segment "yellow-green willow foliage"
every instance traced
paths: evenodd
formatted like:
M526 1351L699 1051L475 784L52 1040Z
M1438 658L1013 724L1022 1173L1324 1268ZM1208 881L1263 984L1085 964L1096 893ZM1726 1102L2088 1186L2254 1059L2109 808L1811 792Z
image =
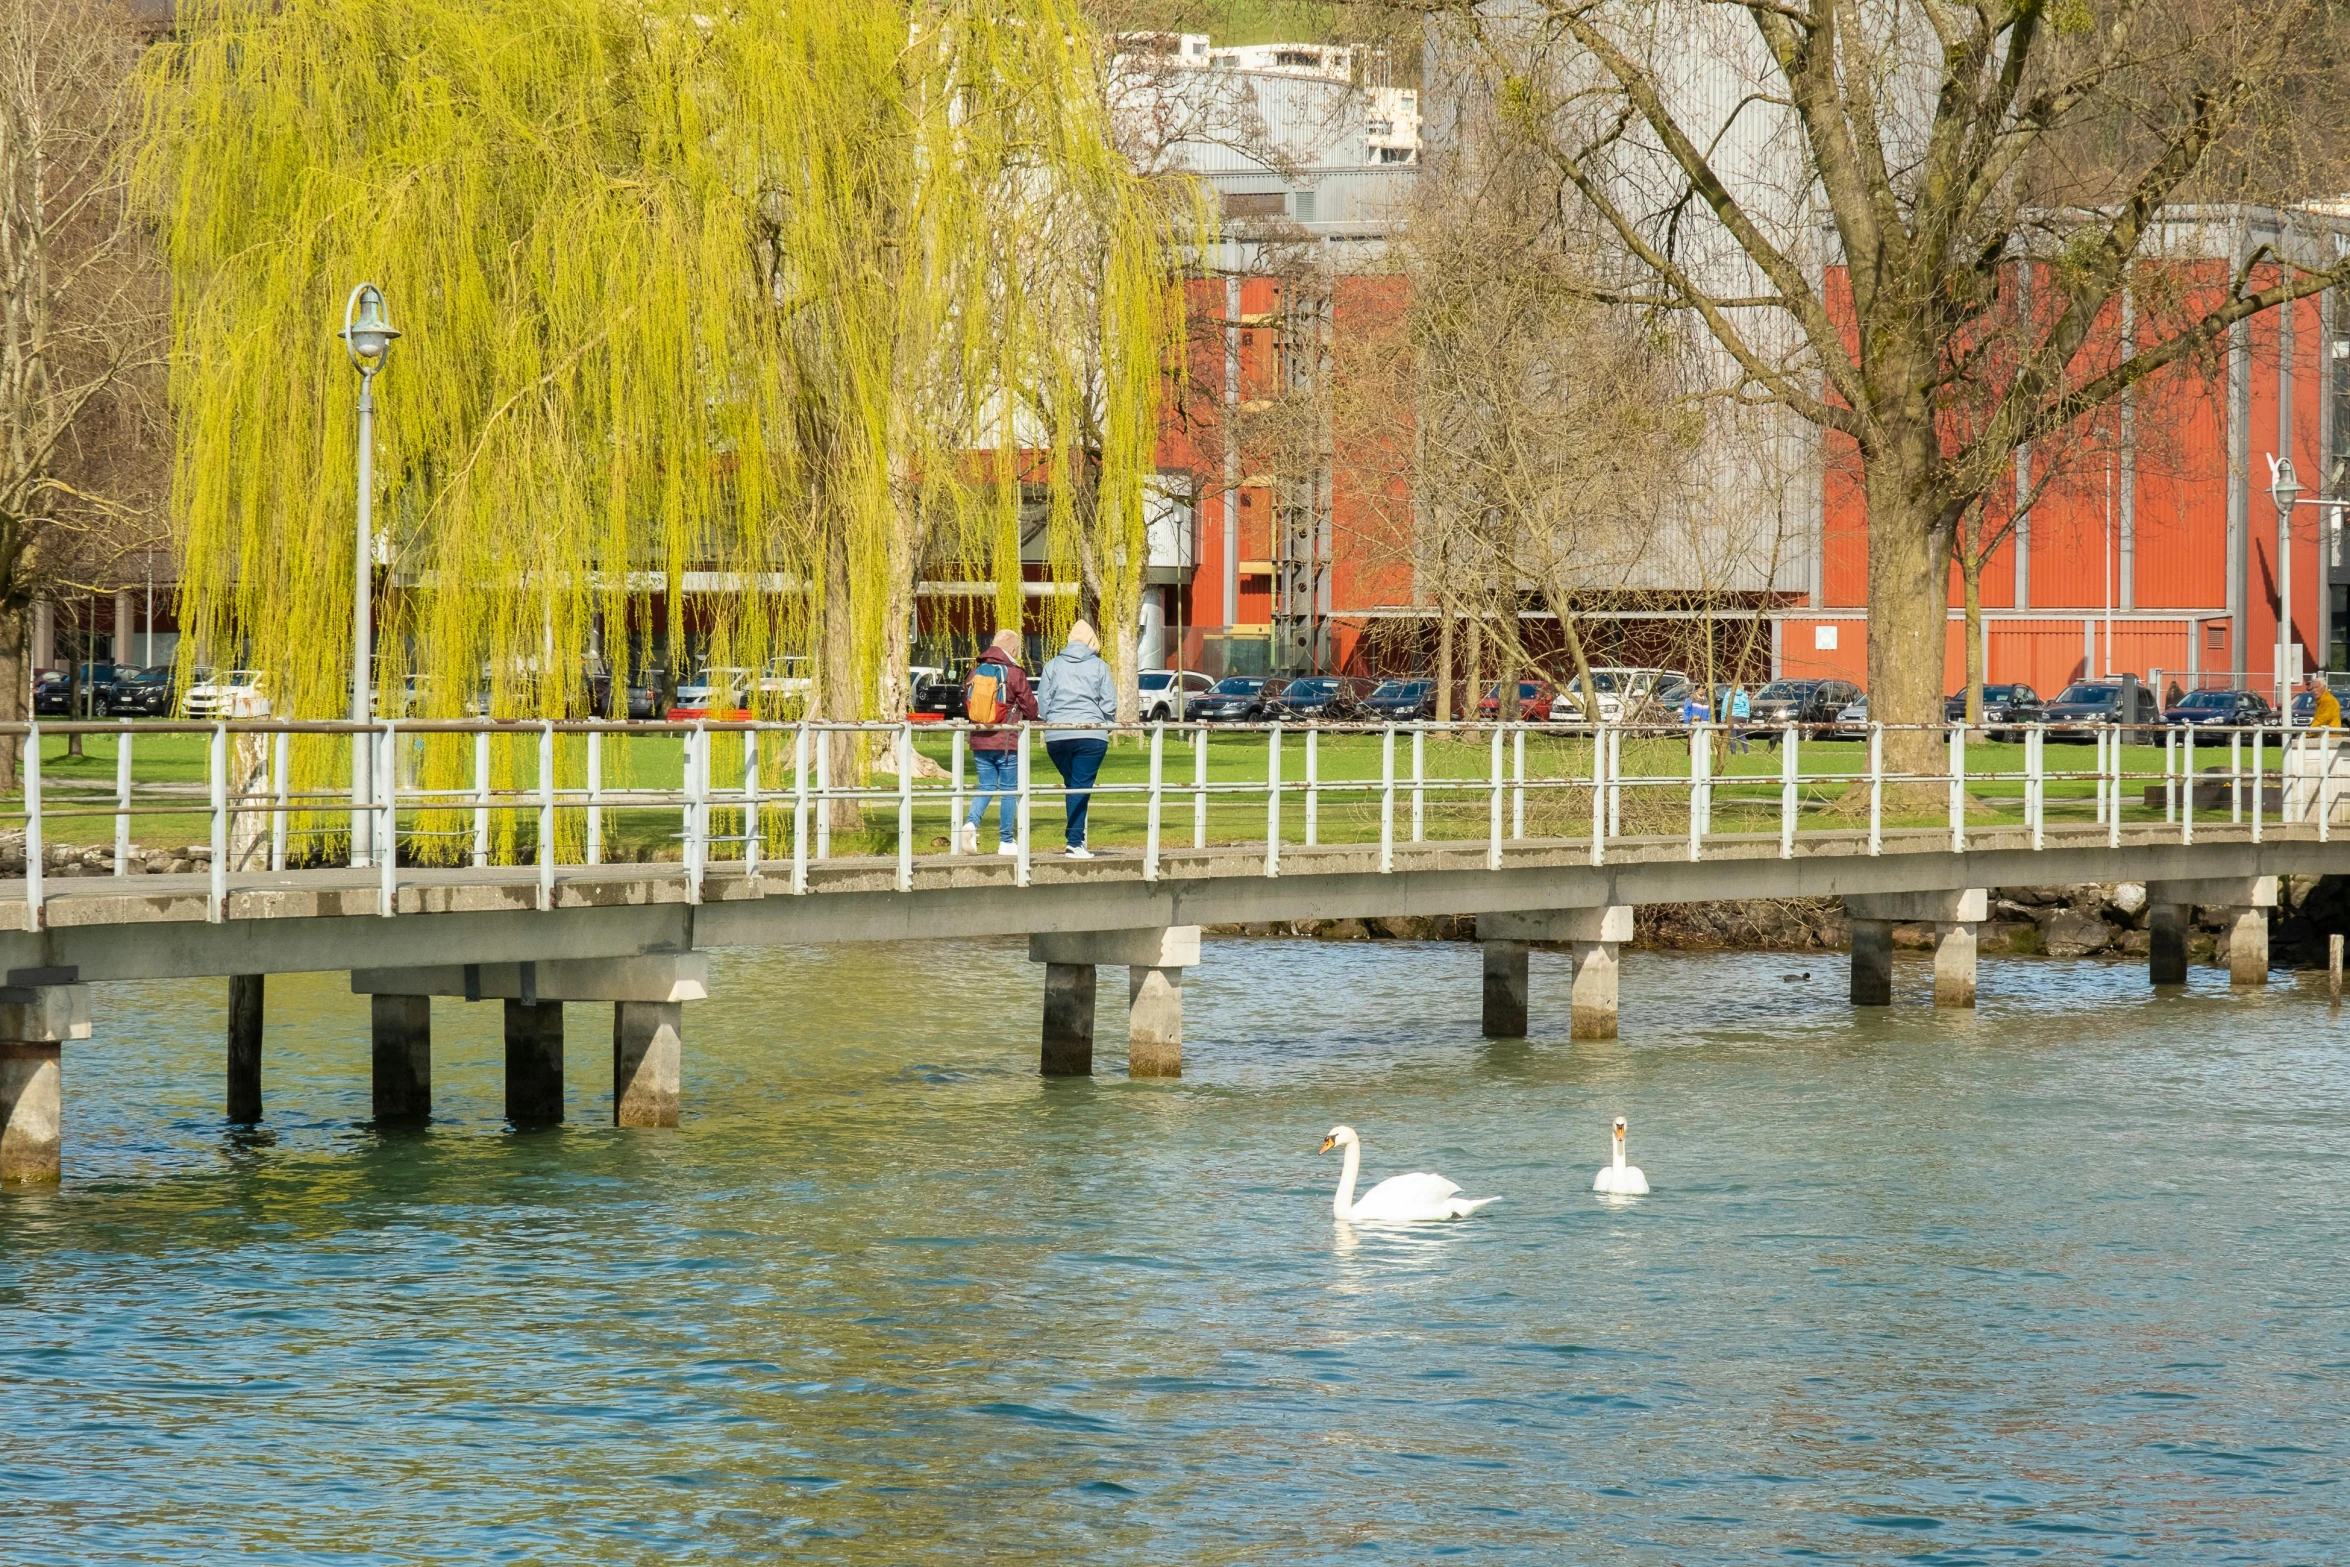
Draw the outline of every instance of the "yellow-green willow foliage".
M1141 486L1152 465L1159 387L1181 334L1173 267L1199 229L1196 199L1140 181L1111 146L1090 40L1068 0L798 0L734 11L648 0L192 0L150 62L145 176L173 276L184 661L261 668L277 713L336 717L348 710L356 379L333 332L354 283L378 282L403 333L377 383L377 501L386 597L376 679L425 716L456 716L485 685L493 713L582 714L594 649L622 669L655 587L665 588L673 636L686 592L710 621L710 663L758 670L786 652L810 656L823 713L850 718L900 710L916 575L942 565L992 580L1007 611L1019 605L1017 478L1040 468L1066 493L1098 482L1104 616L1133 617L1143 559ZM1009 418L1027 448L1088 438L1091 450L1016 453L1000 438Z

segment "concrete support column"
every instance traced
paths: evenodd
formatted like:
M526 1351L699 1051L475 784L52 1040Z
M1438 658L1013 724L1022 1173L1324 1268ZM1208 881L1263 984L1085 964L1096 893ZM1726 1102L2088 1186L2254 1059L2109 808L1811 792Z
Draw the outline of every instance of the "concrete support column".
M1850 921L1850 1003L1857 1006L1889 1006L1892 1000L1892 920L1854 917Z
M2279 881L2276 875L2149 881L2146 895L2155 912L2150 975L2154 983L2181 983L2185 976L2183 911L2177 906L2192 905L2226 908L2232 983L2238 986L2265 985L2268 978L2269 948L2267 911L2278 905ZM2166 906L2173 910L2171 917L2178 947L2174 981L2165 970L2162 914Z
M1935 926L1934 964L1935 976L1934 1003L1937 1008L1972 1008L1975 1004L1977 965L1977 927L1972 921L1940 921Z
M613 1045L614 1092L613 1103L614 1125L622 1127L677 1127L680 1117L682 1034L682 1005L675 1002L614 1002Z
M1538 942L1571 944L1573 952L1571 1038L1612 1039L1618 1036L1618 952L1633 935L1634 911L1630 905L1608 905L1552 910L1487 912L1478 914L1477 931L1487 955L1485 974L1486 1034L1490 1037L1521 1037L1527 1029L1527 943ZM1497 950L1515 952L1514 965L1504 972L1504 980L1514 982L1516 1028L1506 1036L1495 1029Z
M427 995L387 994L371 994L373 1116L377 1125L422 1125L429 1121L431 1108L431 998Z
M1129 965L1130 1024L1128 1061L1130 1077L1180 1077L1182 1057L1182 967Z
M2245 987L2266 985L2269 974L2269 925L2267 908L2249 905L2230 907L2227 914L2230 977L2232 986Z
M518 1127L554 1126L564 1121L564 1022L562 1001L525 1002L512 998L503 1002L506 1078L505 1109L508 1120Z
M59 1180L61 1172L61 1046L56 1043L0 1041L0 1183L48 1184Z
M265 988L264 975L253 974L229 976L226 1028L226 1119L232 1123L253 1124L263 1120L262 1057Z
M1134 1077L1179 1077L1182 1071L1182 972L1200 961L1198 926L1036 934L1030 938L1029 960L1046 966L1039 1066L1044 1076L1082 1076L1092 1074L1098 965L1124 965L1129 977L1128 1071Z
M1083 1076L1092 1074L1096 992L1096 966L1092 964L1047 962L1042 1015L1040 1070L1043 1076Z
M1527 944L1521 940L1481 940L1483 974L1482 1005L1482 1034L1489 1039L1523 1039L1528 1031L1529 960Z
M1580 940L1574 944L1571 1033L1575 1039L1613 1039L1618 1037L1618 941Z
M2149 979L2153 985L2183 985L2187 979L2187 936L2191 921L2191 906L2165 902L2149 905Z

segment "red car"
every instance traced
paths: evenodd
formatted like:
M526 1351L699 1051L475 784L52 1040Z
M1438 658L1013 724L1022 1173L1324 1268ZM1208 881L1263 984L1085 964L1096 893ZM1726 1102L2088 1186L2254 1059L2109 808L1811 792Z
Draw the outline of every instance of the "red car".
M1550 683L1527 680L1517 684L1517 710L1511 717L1514 721L1547 722L1551 717L1556 691ZM1483 696L1478 705L1478 719L1492 721L1498 714L1502 687L1498 682Z

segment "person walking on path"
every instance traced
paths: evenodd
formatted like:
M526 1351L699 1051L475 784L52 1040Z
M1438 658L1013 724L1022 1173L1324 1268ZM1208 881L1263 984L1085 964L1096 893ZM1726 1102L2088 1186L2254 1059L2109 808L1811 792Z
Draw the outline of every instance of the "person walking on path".
M979 832L992 802L998 802L998 854L1017 855L1015 811L1022 722L1038 718L1037 697L1019 661L1021 633L1016 629L999 630L972 670L965 689L966 715L976 727L969 741L978 776L978 792L959 831L961 852L977 854Z
M1038 684L1038 706L1046 731L1046 750L1069 792L1065 796L1067 853L1074 858L1092 858L1086 843L1090 792L1108 748L1108 726L1117 720L1117 695L1112 675L1101 656L1098 634L1081 619L1071 626L1067 646L1046 665Z
M1751 702L1745 687L1741 683L1734 685L1728 703L1728 716L1731 721L1729 753L1744 754L1750 750L1746 732L1739 722L1751 718Z

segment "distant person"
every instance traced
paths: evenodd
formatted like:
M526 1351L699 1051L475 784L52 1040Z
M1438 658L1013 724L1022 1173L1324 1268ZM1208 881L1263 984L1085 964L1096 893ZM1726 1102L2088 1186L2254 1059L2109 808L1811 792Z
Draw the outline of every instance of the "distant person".
M1750 698L1742 683L1734 686L1727 704L1732 725L1729 752L1733 754L1745 754L1750 748L1743 722L1751 719L1752 714Z
M1022 634L1016 629L999 630L974 666L965 688L966 715L975 726L970 745L978 776L978 793L961 828L961 852L978 853L979 830L992 802L998 802L999 854L1017 855L1016 803L1018 783L1019 722L1038 718L1038 699L1019 661Z
M1693 728L1708 721L1711 716L1707 703L1702 693L1693 686L1682 705L1681 716L1686 726Z
M1065 796L1067 854L1073 858L1092 858L1086 843L1090 792L1108 748L1108 728L1117 718L1117 693L1111 673L1101 657L1098 633L1081 619L1071 626L1067 646L1046 665L1037 687L1041 720L1047 725L1046 750L1069 792Z
M2166 708L2179 706L2183 702L2184 694L2178 682L2174 679L2170 684L2165 699Z
M2342 713L2338 700L2330 686L2312 676L2305 684L2313 693L2313 709L2309 726L2312 730L2339 730L2342 726Z

